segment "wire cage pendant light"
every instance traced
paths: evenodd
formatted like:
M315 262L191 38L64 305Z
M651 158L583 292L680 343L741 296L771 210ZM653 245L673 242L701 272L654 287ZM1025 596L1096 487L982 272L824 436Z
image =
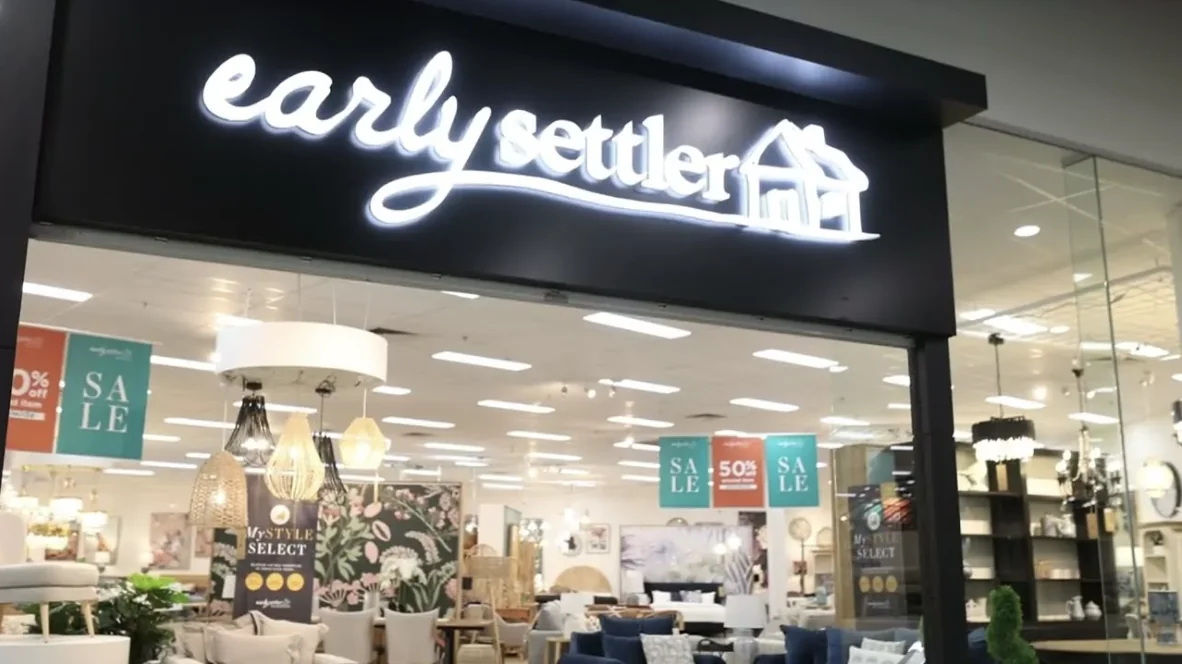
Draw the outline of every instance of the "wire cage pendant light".
M1023 416L1005 416L1004 407L999 404L999 415L984 421L974 423L971 428L974 451L978 460L999 463L1011 461L1026 461L1032 458L1037 444L1034 422ZM995 362L997 395L1002 397L1002 390L999 348L1005 341L998 333L990 334L988 341L994 350Z
M266 411L265 397L257 392L263 388L260 382L246 382L244 388L251 392L242 398L234 428L225 446L226 451L243 462L246 466L255 467L266 466L275 446Z
M325 469L313 439L308 417L302 413L293 413L288 419L278 442L267 463L264 481L272 495L280 499L294 501L317 501L325 476Z
M313 438L316 449L321 463L324 468L324 480L319 494L322 500L332 501L337 497L344 496L347 490L340 476L339 470L332 439L325 433L324 426L325 400L336 390L332 382L325 380L317 387L316 392L320 397L320 418L318 431Z

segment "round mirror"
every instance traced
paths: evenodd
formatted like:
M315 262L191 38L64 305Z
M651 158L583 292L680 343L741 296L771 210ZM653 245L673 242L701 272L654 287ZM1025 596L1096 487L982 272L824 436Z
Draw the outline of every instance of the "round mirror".
M580 535L574 532L564 532L559 535L557 544L562 555L570 557L578 555L582 549L582 543Z

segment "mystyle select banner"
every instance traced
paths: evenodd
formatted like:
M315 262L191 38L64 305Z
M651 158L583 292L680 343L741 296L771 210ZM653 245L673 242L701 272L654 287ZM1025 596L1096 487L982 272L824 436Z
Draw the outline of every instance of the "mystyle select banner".
M852 545L855 617L886 617L900 615L906 608L903 530L910 525L912 516L910 500L897 495L894 484L860 485L849 488L850 533Z
M245 530L245 555L238 561L235 578L234 613L236 617L255 609L274 619L310 623L314 598L313 588L318 511L318 503L285 501L275 498L267 488L261 476L252 474L248 479L248 516L250 525Z

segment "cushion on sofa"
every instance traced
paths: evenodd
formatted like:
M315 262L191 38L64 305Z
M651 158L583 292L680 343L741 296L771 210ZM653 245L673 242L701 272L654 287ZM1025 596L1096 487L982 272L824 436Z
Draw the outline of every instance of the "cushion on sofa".
M600 632L575 632L569 635L569 651L577 654L598 657L604 657L603 644L603 639L604 633Z
M675 624L675 616L655 616L644 618L623 618L605 615L601 615L599 620L600 628L603 633L618 636L639 636L639 634L672 635Z
M830 628L825 630L827 641L827 664L849 664L849 648L854 647L861 647L863 639L869 638L878 641L896 642L901 640L905 645L904 650L919 639L919 632L913 629L901 628L894 628L868 632L837 628Z
M299 638L300 642L299 653L296 664L313 664L314 655L328 630L328 626L323 624L312 624L273 619L260 612L251 611L259 628L258 633L263 636L284 636L293 635Z
M684 635L661 635L641 634L640 638L644 657L646 664L693 664L693 646L689 638Z
M606 633L603 637L603 652L605 657L616 660L624 664L646 664L645 653L640 636L614 636Z
M216 664L295 664L298 658L301 642L297 635L275 636L259 636L243 634L241 630L218 630L210 632L212 636L212 656L210 661Z
M536 630L551 631L561 631L563 627L563 616L559 601L552 601L543 604L539 611L534 627Z
M785 664L826 664L827 642L825 630L812 630L805 628L788 625L783 625L781 629L784 635L786 652Z

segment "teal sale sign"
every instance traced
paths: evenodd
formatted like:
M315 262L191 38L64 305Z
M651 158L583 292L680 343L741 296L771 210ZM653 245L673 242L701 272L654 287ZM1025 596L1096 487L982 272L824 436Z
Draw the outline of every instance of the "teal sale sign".
M708 437L663 437L659 439L660 483L660 508L708 508L710 504L709 474L710 470L710 441Z
M765 440L765 446L768 498L768 507L819 507L819 497L816 436L809 434L786 435L768 436Z
M75 333L70 333L68 341L56 449L56 453L141 460L149 387L152 345L146 343Z

